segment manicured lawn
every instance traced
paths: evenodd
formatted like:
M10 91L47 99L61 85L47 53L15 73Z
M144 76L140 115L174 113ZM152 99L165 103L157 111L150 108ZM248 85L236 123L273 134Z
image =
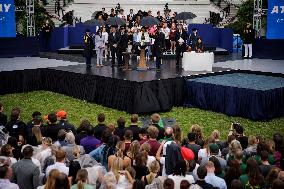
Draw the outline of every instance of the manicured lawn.
M96 118L97 114L102 112L106 114L106 123L116 123L117 118L121 116L125 117L129 124L129 119L130 115L124 112L109 108L104 107L96 104L87 102L59 94L45 91L37 91L35 92L11 94L0 96L0 102L4 103L5 112L8 116L13 107L20 107L22 111L21 118L24 122L29 120L33 111L40 111L44 116L51 112L63 109L68 112L69 121L78 126L82 119L89 119L95 126L96 122ZM202 110L195 108L188 108L175 107L170 112L161 113L161 117L167 117L176 118L177 122L183 129L184 137L192 124L198 124L202 127L205 134L207 137L214 129L218 129L221 133L222 138L225 139L232 122L240 122L245 128L245 134L248 135L252 134L255 135L260 135L266 138L271 138L272 134L277 131L284 134L284 117L275 119L268 122L257 122L237 117L229 117L223 114Z

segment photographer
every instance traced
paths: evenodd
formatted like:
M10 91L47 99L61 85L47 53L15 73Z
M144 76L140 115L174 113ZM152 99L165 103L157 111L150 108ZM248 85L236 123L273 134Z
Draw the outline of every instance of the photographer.
M242 149L246 149L248 145L248 137L244 135L244 130L243 126L240 125L240 123L232 123L231 126L228 136L233 135L236 137L236 138L240 143L242 147Z

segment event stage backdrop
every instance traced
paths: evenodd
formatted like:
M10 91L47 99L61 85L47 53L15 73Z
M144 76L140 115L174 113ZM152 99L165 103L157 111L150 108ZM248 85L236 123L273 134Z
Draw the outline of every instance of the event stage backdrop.
M0 37L14 37L16 36L15 19L15 13L14 0L0 0Z
M269 0L268 2L268 6L267 25L267 36L266 34L267 39L284 39L284 0Z

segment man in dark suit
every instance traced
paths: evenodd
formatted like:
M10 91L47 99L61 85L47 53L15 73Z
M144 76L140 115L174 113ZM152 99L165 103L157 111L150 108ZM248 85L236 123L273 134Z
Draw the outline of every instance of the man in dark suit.
M198 29L197 28L193 28L192 31L192 35L191 33L189 37L189 41L188 45L192 48L190 49L195 50L195 45L196 47L197 42L200 37L197 32L198 32Z
M133 9L130 9L130 13L131 14L127 15L127 21L129 22L129 26L131 29L133 25L133 21L134 22L136 18L135 19L135 14L133 13Z
M102 18L105 22L108 18L108 14L105 12L105 8L102 8Z
M110 31L111 31L108 37L108 41L110 48L111 55L112 59L112 67L114 67L115 63L115 56L117 52L117 43L119 39L119 35L116 31L116 28L113 26L112 26Z
M188 37L187 33L183 29L183 28L182 24L178 24L178 29L176 33L175 39L176 43L176 68L179 68L180 64L179 65L180 57L184 56L183 55L183 53L186 49L186 41Z
M84 44L85 44L84 48L83 55L86 59L86 68L88 69L92 67L91 64L91 59L93 56L93 51L94 45L92 37L89 29L87 29L85 34L84 37Z
M122 68L124 64L123 61L123 52L126 52L128 45L128 37L126 33L125 34L125 29L126 28L122 27L120 29L119 39L117 43L117 51L118 67L121 68Z
M159 26L158 25L157 30L155 37L155 42L154 44L156 52L156 66L157 70L160 70L161 66L161 62L163 55L163 51L165 48L165 36L163 32L161 32L161 26Z

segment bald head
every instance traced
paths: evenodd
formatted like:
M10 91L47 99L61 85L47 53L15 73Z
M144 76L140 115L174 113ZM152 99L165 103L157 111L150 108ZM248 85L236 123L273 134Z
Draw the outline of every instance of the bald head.
M283 181L284 181L284 171L280 171L278 175L278 179L279 179Z

